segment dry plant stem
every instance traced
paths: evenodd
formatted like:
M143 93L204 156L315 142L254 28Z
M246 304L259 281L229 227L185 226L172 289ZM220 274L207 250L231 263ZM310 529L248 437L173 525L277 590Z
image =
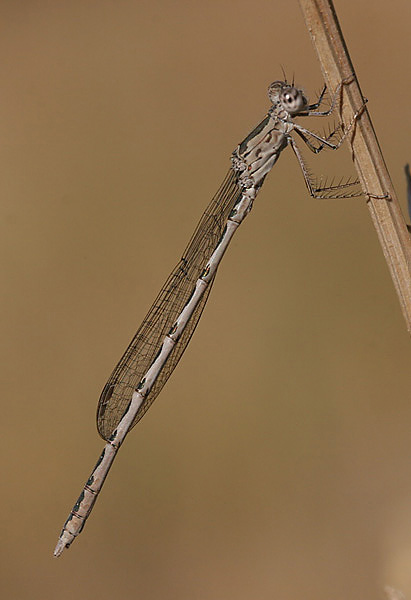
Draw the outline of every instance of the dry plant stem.
M366 106L357 122L353 136L348 137L353 159L380 243L396 289L409 333L411 333L411 278L410 274L411 252L411 239L375 134ZM322 70L328 89L335 90L342 80L348 82L343 88L341 119L344 124L349 123L354 113L360 109L364 101L342 34L333 5L331 0L299 0L307 27L320 61Z

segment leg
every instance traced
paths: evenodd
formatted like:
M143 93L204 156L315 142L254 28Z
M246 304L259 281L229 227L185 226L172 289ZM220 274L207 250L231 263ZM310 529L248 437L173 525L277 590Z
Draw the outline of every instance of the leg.
M323 100L327 87L325 84L318 98L317 102L308 106L306 112L309 113L312 111L316 110L321 104Z
M325 147L336 151L342 144L355 125L356 121L362 113L367 103L365 102L353 116L349 124L339 141L335 144L328 141L336 132L340 126L330 133L327 138L323 138L315 133L295 123L294 124L294 129L304 140L312 152L319 153ZM307 142L307 138L300 134L305 134L312 137L321 143L320 146L316 147L312 144Z
M341 81L337 87L333 95L331 104L329 110L325 111L318 111L314 110L319 107L323 99L326 89L325 85L320 95L318 102L312 105L308 106L306 111L300 114L300 116L327 116L331 114L334 110L336 105L337 98L339 97L341 105L342 97L342 93L343 85L347 85L353 81L354 77L355 76L351 75L350 76Z
M323 143L316 147L299 129L295 129L295 131L302 139L309 149L311 151L315 154L317 154L326 147L325 144L330 144L329 140L333 137L340 127L340 125L330 132L327 137L323 139ZM335 144L333 144L328 148L334 149ZM318 139L322 139L317 136L312 136Z
M340 193L337 193L338 190L342 190L358 184L358 180L348 180L344 182L341 180L337 185L333 185L333 181L331 181L331 185L328 186L316 185L310 172L305 163L302 155L294 139L290 137L289 141L299 163L304 179L307 188L311 197L322 199L332 199L356 197L362 195L362 191L355 191L348 194L344 192Z

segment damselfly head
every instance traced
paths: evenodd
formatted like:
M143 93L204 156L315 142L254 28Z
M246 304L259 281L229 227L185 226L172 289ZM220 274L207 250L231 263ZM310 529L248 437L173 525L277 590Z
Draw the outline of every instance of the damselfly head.
M274 105L278 105L292 115L293 115L305 110L308 104L308 100L304 95L303 91L294 86L282 81L275 81L268 87L268 95L270 100Z

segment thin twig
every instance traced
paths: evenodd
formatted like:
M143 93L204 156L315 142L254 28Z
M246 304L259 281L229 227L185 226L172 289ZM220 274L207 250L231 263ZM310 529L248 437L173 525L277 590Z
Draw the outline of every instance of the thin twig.
M353 136L348 136L353 159L380 243L396 289L409 333L411 333L411 278L410 274L411 252L411 239L374 131L367 108L365 107L356 124ZM351 118L364 104L358 81L338 22L332 0L299 0L307 27L320 61L325 81L329 90L335 90L342 81L347 82L343 87L343 100L341 114L342 123L350 123Z

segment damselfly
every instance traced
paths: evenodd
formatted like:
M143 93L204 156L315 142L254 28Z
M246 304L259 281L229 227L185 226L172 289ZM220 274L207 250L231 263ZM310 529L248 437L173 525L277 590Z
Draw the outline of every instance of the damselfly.
M329 110L318 111L326 93L324 88L316 103L310 105L302 90L286 81L276 81L269 86L268 93L272 105L266 116L238 146L232 154L232 165L220 188L207 208L180 261L167 280L150 310L104 388L99 401L97 413L97 424L100 435L107 442L97 463L82 491L64 526L54 552L57 557L68 547L83 528L118 450L128 432L142 417L156 398L180 359L197 325L213 284L218 266L235 232L249 212L266 176L278 159L282 150L290 145L299 161L310 196L328 198L359 196L359 192L346 193L345 189L356 183L349 181L335 185L316 186L303 161L301 153L292 135L294 131L314 154L325 148L337 149L352 129L363 108L358 110L344 131L340 125L323 138L296 123L294 117L328 116L342 97L343 86L350 84L349 80L341 83L333 95Z

